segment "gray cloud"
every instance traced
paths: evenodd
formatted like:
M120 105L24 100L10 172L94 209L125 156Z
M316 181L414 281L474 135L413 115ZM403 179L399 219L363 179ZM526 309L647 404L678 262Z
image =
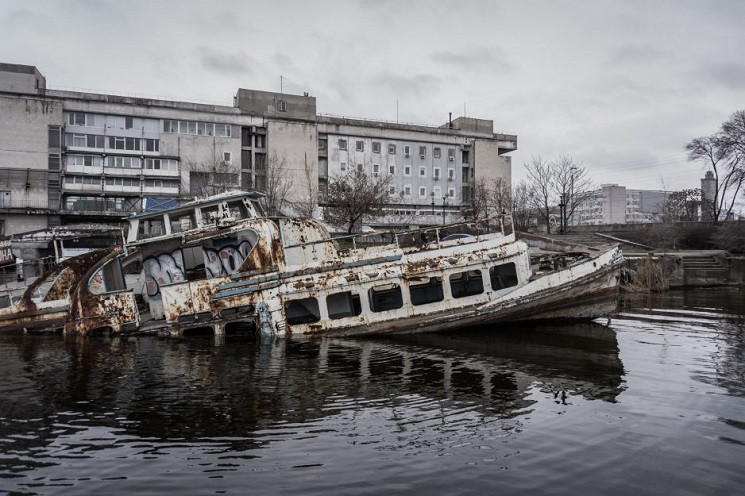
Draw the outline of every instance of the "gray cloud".
M671 55L660 48L648 43L628 43L623 45L612 53L610 57L610 64L620 64L651 63L659 61Z
M440 78L430 74L421 74L410 76L406 76L390 73L384 73L376 76L372 79L372 84L377 87L387 88L391 94L398 96L419 95L430 92L437 91L440 85Z
M199 62L205 69L223 74L236 76L253 75L256 62L250 57L241 52L233 53L224 53L204 46L199 49Z
M745 89L745 63L740 62L726 63L722 63L712 64L705 68L707 77L710 81L721 85L733 90L741 90Z
M497 47L492 48L482 47L483 48L461 51L438 51L431 54L430 59L436 63L449 65L463 69L467 69L476 70L496 66L503 71L511 72L515 67L501 48Z

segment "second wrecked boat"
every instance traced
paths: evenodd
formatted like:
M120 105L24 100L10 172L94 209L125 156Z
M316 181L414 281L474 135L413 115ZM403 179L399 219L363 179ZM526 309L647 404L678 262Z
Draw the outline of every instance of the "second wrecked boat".
M166 210L129 216L130 229L125 247L114 247L67 260L34 282L14 306L0 311L0 329L56 329L85 334L104 330L115 332L167 330L176 336L194 328L210 326L219 334L238 324L252 322L263 335L319 334L352 335L445 330L484 323L557 318L592 318L609 315L616 309L623 258L617 246L602 250L575 247L534 236L525 237L530 244L562 250L545 265L532 258L526 241L516 239L508 217L398 233L375 233L332 239L321 223L310 219L264 217L257 193L227 193Z

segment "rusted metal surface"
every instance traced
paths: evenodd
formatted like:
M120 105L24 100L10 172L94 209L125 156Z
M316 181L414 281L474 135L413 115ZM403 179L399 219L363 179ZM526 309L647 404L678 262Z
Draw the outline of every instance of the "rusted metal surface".
M111 315L117 311L109 304L103 306L95 305L96 295L90 295L87 287L90 276L104 264L121 253L121 246L107 249L94 251L64 261L35 281L26 290L17 304L0 312L0 329L6 330L21 329L31 330L63 328L77 332L86 332L89 328L84 325L77 327L77 322L88 320L93 316L99 316L109 322L116 322L116 317ZM131 310L125 316L127 322L140 320L135 308L134 316ZM35 302L35 297L45 286L51 283L50 289ZM130 299L134 304L134 297L130 293ZM89 295L94 298L85 298Z

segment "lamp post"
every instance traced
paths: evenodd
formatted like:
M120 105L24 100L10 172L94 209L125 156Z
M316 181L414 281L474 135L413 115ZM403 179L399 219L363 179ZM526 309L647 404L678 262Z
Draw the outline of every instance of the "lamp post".
M435 191L431 192L431 199L432 215L434 218L435 212L435 203L434 192Z
M568 210L570 214L566 216L568 217L573 213L574 197L574 175L577 168L576 166L572 166L571 168L570 166L570 170L571 176L570 174L571 181L569 197L569 203L572 207Z
M443 196L443 210L442 214L443 218L443 225L445 225L445 217L447 201L447 195Z

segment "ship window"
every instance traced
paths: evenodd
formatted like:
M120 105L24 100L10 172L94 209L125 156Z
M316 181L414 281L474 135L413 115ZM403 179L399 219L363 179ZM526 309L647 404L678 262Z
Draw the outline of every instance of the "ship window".
M451 293L454 298L460 298L480 294L484 291L481 270L472 270L451 275L450 278Z
M317 299L312 297L308 298L300 299L285 302L285 312L288 324L293 325L310 323L314 323L320 321L320 313Z
M337 319L360 315L361 311L360 295L350 292L342 292L329 295L326 299L328 314L330 319Z
M491 267L489 271L490 275L492 289L495 291L515 286L518 284L518 278L515 263L509 263Z
M429 303L442 301L444 298L443 292L442 279L438 277L433 277L431 278L424 278L410 282L410 291L411 301L413 305L420 305Z
M371 309L374 312L379 312L401 308L403 305L401 290L399 285L395 284L388 284L386 285L378 286L374 287L369 290L369 297Z

